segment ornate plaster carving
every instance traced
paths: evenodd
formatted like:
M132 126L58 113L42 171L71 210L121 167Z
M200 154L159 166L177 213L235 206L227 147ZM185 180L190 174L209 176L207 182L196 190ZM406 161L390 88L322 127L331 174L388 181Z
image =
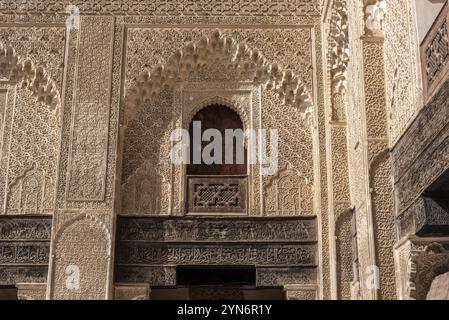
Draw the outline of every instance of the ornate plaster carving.
M122 187L124 197L122 197L122 212L125 214L141 213L152 214L160 214L161 210L161 204L163 197L161 188L162 184L168 182L159 173L149 160L147 160L126 180Z
M39 169L35 164L20 176L15 179L9 186L6 203L6 209L8 213L26 213L30 214L47 213L52 213L54 206L55 180L43 170Z
M108 299L110 294L109 289L110 284L111 238L110 227L100 218L100 213L87 213L58 213L58 220L63 214L67 216L65 220L56 223L54 227L55 231L55 235L52 240L53 253L50 267L53 269L50 275L50 282L49 286L50 290L46 295L51 299ZM74 268L79 274L79 289L69 290L66 285L67 277L67 270L73 270Z
M51 111L59 111L61 103L60 95L55 82L51 79L46 70L46 69L41 66L36 66L32 60L28 59L24 59L20 57L12 46L8 46L0 42L0 74L5 75L10 82L17 83L22 87L26 87L30 89L38 102L42 102L50 107Z
M409 298L419 300L424 300L429 292L432 282L438 275L443 274L449 271L449 249L441 243L436 242L430 243L412 243L408 268L409 272L409 277L408 294Z
M307 195L311 193L313 189L312 182L303 174L298 170L293 168L293 166L288 162L276 175L270 178L268 183L264 187L264 213L267 215L303 215L312 214L311 209L311 205L307 199Z
M285 290L287 300L317 300L318 298L318 287L315 285L292 284L291 284L288 284L284 286L284 292Z
M185 80L193 71L215 63L224 63L228 69L236 69L242 79L247 79L254 83L263 85L266 89L273 90L284 103L295 106L306 116L310 116L312 108L312 98L305 84L289 69L284 70L281 66L275 63L270 64L260 50L253 50L243 43L239 43L231 37L226 36L216 29L210 36L203 37L196 43L190 42L183 48L176 51L167 61L165 65L158 65L150 71L145 69L138 77L135 85L130 88L125 98L125 125L137 115L137 109L142 104L158 97L164 88L173 88L176 82Z
M116 0L112 1L106 0L85 0L76 3L81 13L93 15L125 15L148 16L185 16L189 17L208 16L223 16L227 17L236 15L244 17L259 16L275 16L280 17L287 16L319 16L320 12L320 4L318 0L311 1L307 0L300 0L293 2L286 0L235 0L231 2L225 1L220 1L198 0L194 1L184 0L179 0L177 5L163 0L156 0L145 5L139 0ZM28 0L19 4L14 1L7 1L2 8L2 10L19 14L39 13L60 14L66 13L66 6L72 3L68 0Z
M345 0L336 0L333 5L328 42L328 56L331 78L331 83L332 93L342 93L346 87L347 75L347 68L349 61L348 29L348 20L347 5Z
M366 17L365 20L365 25L367 34L372 35L382 35L384 29L383 22L385 18L385 13L387 4L385 0L368 0L365 10Z

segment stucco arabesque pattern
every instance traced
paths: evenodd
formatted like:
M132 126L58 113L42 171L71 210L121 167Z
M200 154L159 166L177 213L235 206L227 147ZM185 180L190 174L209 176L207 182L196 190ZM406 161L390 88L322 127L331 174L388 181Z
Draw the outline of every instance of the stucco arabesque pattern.
M9 81L17 83L22 87L29 88L37 99L38 102L42 102L49 106L51 110L56 111L60 108L61 100L58 88L55 82L48 74L45 68L41 66L36 66L32 60L28 59L24 59L19 56L11 45L7 45L0 42L0 74L7 75Z
M144 102L153 99L159 95L163 88L172 88L177 81L185 79L193 69L219 62L224 63L230 68L236 68L243 78L248 79L254 83L264 85L265 89L271 89L275 91L283 102L298 107L305 116L310 116L312 105L312 98L305 84L290 70L284 70L276 63L270 64L260 51L249 48L246 44L241 43L217 30L210 36L201 38L197 43L190 43L170 56L165 65L159 65L150 71L146 70L141 73L137 79L135 86L131 87L125 98L125 124L136 116L134 110Z

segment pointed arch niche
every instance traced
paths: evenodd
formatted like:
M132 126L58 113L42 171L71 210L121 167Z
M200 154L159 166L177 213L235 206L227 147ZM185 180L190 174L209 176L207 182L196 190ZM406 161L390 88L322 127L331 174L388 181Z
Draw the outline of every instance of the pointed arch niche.
M52 214L54 210L57 174L57 163L61 125L61 99L57 84L46 69L29 58L19 56L13 46L0 42L0 167L0 213L17 214Z
M170 141L170 134L177 128L187 129L195 114L204 107L216 104L231 108L240 116L244 129L260 130L262 125L262 95L264 91L270 92L278 104L287 106L304 118L311 119L313 109L311 95L302 80L289 70L284 70L275 63L269 63L260 51L254 50L215 30L210 36L203 38L196 43L190 43L173 54L164 65L158 65L150 71L144 70L125 94L122 106L121 120L123 139L123 160L121 186L122 209L120 214L131 215L186 215L186 166L172 164L170 160L170 151L175 142ZM252 215L263 215L263 182L260 165L250 165L247 172L247 206L245 214ZM146 179L153 183L160 183L156 197L150 201L144 201L139 203L151 203L148 208L131 205L139 194L146 193L138 182ZM310 126L304 131L311 132ZM152 170L141 170L145 168Z

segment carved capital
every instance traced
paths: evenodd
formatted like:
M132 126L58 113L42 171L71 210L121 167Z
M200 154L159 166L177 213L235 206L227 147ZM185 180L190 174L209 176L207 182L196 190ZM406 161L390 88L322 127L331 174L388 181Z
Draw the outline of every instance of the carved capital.
M386 10L386 0L370 0L366 2L365 11L365 34L368 36L383 36L384 32L383 22L385 18Z
M348 21L346 1L338 0L334 2L330 24L330 28L328 42L328 58L331 75L332 93L334 94L338 93L342 94L345 92L347 76L347 69L349 61L348 30Z

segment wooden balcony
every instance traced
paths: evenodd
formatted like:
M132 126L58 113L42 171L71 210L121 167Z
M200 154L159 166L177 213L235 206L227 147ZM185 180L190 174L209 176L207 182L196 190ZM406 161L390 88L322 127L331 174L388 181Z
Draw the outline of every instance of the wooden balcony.
M187 210L187 214L230 214L243 215L247 214L247 176L234 175L230 176L217 175L213 176L199 175L187 175L187 193L188 197Z
M424 98L426 102L436 93L447 77L449 72L449 53L448 28L449 16L448 3L447 1L423 41L420 48L422 65Z

